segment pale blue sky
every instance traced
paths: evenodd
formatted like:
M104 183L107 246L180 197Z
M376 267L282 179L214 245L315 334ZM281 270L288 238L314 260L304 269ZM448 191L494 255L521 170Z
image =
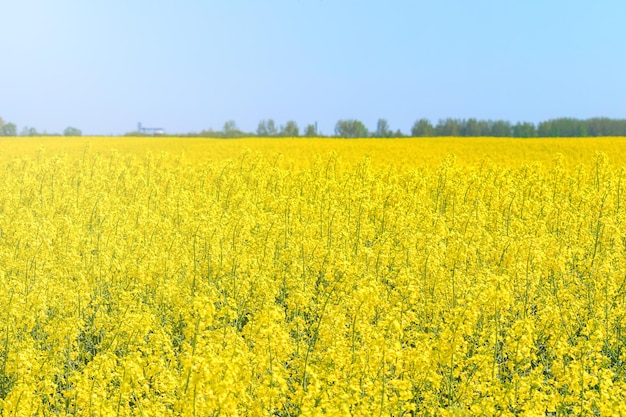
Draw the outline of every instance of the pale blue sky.
M358 118L373 130L378 118L387 118L392 128L408 132L417 118L477 118L535 122L562 116L584 118L599 116L626 118L626 2L622 0L499 0L388 1L346 0L167 0L21 0L4 2L0 10L0 116L7 121L35 127L38 131L60 132L69 125L81 128L84 134L119 134L136 129L137 122L172 133L222 128L225 121L233 118L241 129L254 132L260 119L273 118L279 125L293 118L301 126L317 121L321 132L331 134L338 118Z

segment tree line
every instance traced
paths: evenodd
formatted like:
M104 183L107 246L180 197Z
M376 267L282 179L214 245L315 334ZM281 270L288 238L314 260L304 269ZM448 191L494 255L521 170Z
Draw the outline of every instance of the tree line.
M535 124L528 122L520 122L513 124L508 121L500 120L455 119L448 118L439 121L436 125L432 125L428 119L421 119L415 122L411 132L412 136L464 136L468 137L479 136L510 137L528 138L533 137L587 137L610 136L626 136L626 119L594 118L587 119L563 118L552 119Z
M252 137L309 137L372 138L431 137L453 136L462 137L516 137L521 138L544 137L586 137L609 136L626 136L626 119L596 118L585 119L565 118L552 119L535 124L530 122L518 122L514 124L505 120L456 119L452 118L440 119L435 125L429 119L421 118L414 123L409 134L398 129L393 130L386 119L378 119L375 130L370 131L362 121L355 119L343 119L336 122L333 134L328 135L318 131L316 124L309 124L301 131L297 123L291 120L280 126L272 119L261 120L255 132L247 132L239 129L235 121L227 121L222 130L214 130L210 129L195 133L177 134L177 136L223 138ZM137 135L138 132L128 132L129 136Z
M5 122L0 116L0 136L8 137L23 136L81 136L83 132L79 129L74 127L68 127L64 130L62 134L56 133L38 132L34 127L24 126L18 136L18 129L16 124L11 122Z
M399 129L393 130L386 119L381 118L377 121L375 130L371 131L358 119L343 119L336 122L333 134L324 134L317 129L317 124L308 124L301 130L297 123L291 120L282 125L277 125L273 119L265 119L260 121L255 132L242 131L233 120L227 121L221 130L209 129L191 133L176 134L170 136L224 138L232 138L256 136L261 137L325 137L360 138L439 137L443 136L476 137L484 136L529 138L536 137L586 137L609 136L626 136L626 119L615 119L600 117L591 119L560 118L548 120L536 124L529 122L512 123L505 120L482 120L473 118L465 119L452 118L440 119L436 124L425 118L416 120L409 133L405 133ZM24 126L18 135L17 126L13 123L7 123L0 117L0 136L58 136L62 134L39 132L33 127ZM81 136L81 130L74 127L68 127L62 132L63 136ZM124 134L128 136L146 136L140 132L134 131Z

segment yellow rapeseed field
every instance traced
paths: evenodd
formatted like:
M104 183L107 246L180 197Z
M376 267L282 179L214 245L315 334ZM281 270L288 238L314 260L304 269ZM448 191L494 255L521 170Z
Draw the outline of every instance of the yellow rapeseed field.
M502 139L470 138L346 140L330 139L14 138L0 140L0 415L5 416L466 416L626 415L626 138L576 139Z

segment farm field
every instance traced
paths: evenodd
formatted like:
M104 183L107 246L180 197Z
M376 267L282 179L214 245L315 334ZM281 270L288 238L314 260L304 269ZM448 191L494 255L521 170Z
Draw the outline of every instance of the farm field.
M271 161L279 157L283 168L309 168L317 155L323 159L332 153L337 153L342 161L352 164L356 163L366 156L372 157L372 163L378 165L392 165L408 169L429 164L438 164L449 155L455 154L457 165L477 165L484 162L515 168L536 162L549 165L557 154L563 154L563 163L570 168L581 162L588 165L594 164L595 151L610 155L612 164L626 166L626 137L576 138L538 138L534 139L469 137L456 138L452 137L409 139L359 139L311 138L305 139L277 138L267 139L259 138L225 139L148 137L133 138L125 137L80 137L76 138L42 137L22 137L18 140L0 137L0 158L31 157L43 152L50 156L63 153L71 157L79 157L86 151L108 155L113 149L122 154L132 154L143 158L148 151L158 157L163 151L175 157L184 154L187 161L193 163L204 163L238 158L244 150L250 149Z
M87 415L284 416L342 415L347 416L498 416L626 415L626 145L626 138L562 139L438 138L426 139L279 139L85 138L0 138L0 415L7 416Z

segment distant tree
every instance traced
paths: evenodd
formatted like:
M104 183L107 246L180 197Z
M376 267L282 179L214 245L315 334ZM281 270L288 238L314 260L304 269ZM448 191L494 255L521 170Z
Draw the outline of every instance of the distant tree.
M461 134L464 136L474 137L481 136L484 132L482 131L482 127L479 123L477 119L471 118L463 121L463 125L461 128Z
M491 124L489 121L485 120L479 120L478 123L478 131L480 132L479 136L490 136L491 134Z
M497 137L507 137L511 136L512 132L512 128L511 127L510 122L503 120L498 120L491 122L491 129L490 136Z
M574 136L580 137L584 137L588 136L588 126L587 122L580 120L576 120L574 126L573 125L574 131Z
M517 122L512 128L512 132L514 137L526 138L531 137L536 137L536 129L534 124L529 122Z
M546 137L567 137L576 136L575 132L578 130L576 125L578 124L576 120L567 118L560 118L544 121L539 123L538 130L539 136Z
M622 119L623 120L613 120L614 127L615 131L613 132L613 136L626 136L626 120Z
M265 137L269 136L268 134L266 120L261 120L258 125L256 133L257 133L257 136L261 137Z
M427 118L419 119L412 126L411 135L415 137L450 136L461 136L478 137L482 136L515 137L575 137L598 136L626 136L626 119L614 119L600 117L583 120L571 118L562 118L546 120L536 124L528 122L518 122L514 124L506 120L454 119L455 118L440 119L435 127ZM290 120L277 131L276 125L272 119L260 121L256 133L260 136L284 136L295 137L299 135L300 131L296 122ZM368 137L368 130L362 122L354 119L344 119L337 122L335 126L335 136L350 138L359 137ZM250 135L238 129L235 122L231 120L225 123L223 131L204 130L199 133L191 133L186 136L219 137L240 137ZM401 130L393 131L386 120L381 118L377 121L376 130L370 134L374 137L403 137ZM0 136L16 135L16 126L11 123L3 123L0 118ZM316 124L307 124L301 135L307 137L323 136L317 131ZM21 135L42 135L34 129L26 127L22 130Z
M80 136L82 135L82 131L80 129L73 127L68 127L64 130L63 135L66 136Z
M587 136L587 131L588 123L589 122L572 118L560 118L551 120L540 123L539 129L548 134L548 136L561 137L578 137Z
M576 119L569 119L568 122L569 128L567 132L569 136L576 137L582 137L587 136L587 124L585 121Z
M257 128L257 135L263 137L267 137L276 136L278 132L277 131L275 123L273 119L269 119L267 120L261 120Z
M17 136L17 126L13 123L5 123L7 124L3 124L0 128L0 136L10 137L14 137Z
M38 134L35 128L33 127L31 127L25 126L20 133L20 136L37 136Z
M299 128L296 122L291 120L281 127L280 135L286 137L298 137L299 135Z
M413 126L411 130L411 135L415 137L429 137L434 136L434 128L431 122L427 119L422 118L416 121Z
M223 137L230 138L241 137L246 135L243 132L239 130L234 120L230 120L226 122L225 123L223 127Z
M267 126L268 136L275 136L279 133L278 132L277 128L273 119L269 119L267 122Z
M626 136L626 119L593 118L580 122L584 122L586 133L590 136Z
M435 129L435 134L438 136L459 136L461 132L460 131L460 122L458 119L449 118L445 119L440 119Z
M587 121L587 131L589 136L604 136L608 135L608 130L605 128L610 124L610 120L605 118L593 118L588 120ZM626 134L626 133L622 133L617 135L622 135Z
M588 136L606 136L611 129L606 129L613 124L611 120L606 118L592 118L584 121L586 127L586 131ZM618 133L617 136L622 135Z
M587 134L590 136L626 136L626 119L593 118L592 118L585 121Z
M538 128L538 135L541 137L560 137L560 132L557 125L555 124L553 120L547 120L539 123Z
M197 134L194 134L194 136L204 137L213 138L222 138L224 137L224 133L220 131L213 130L212 128L207 128L209 129L204 129Z
M224 133L230 132L238 130L236 123L234 120L229 120L224 123L223 130Z
M304 136L307 137L313 137L317 136L315 125L311 124L308 124L305 128L304 132Z
M364 124L360 121L353 119L347 119L345 120L340 120L336 123L335 130L335 134L340 137L349 138L364 138L368 136L368 131Z
M390 129L389 124L387 120L382 118L377 121L377 126L376 131L372 133L374 134L372 136L380 138L385 138L392 137L394 134L392 130Z

